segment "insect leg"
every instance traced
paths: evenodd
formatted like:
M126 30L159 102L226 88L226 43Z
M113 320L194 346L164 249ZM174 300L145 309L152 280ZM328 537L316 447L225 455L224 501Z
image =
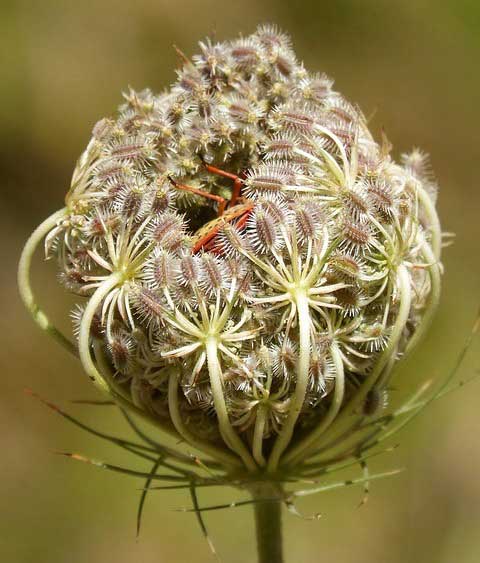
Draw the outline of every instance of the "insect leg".
M243 184L243 180L237 175L223 170L211 165L204 163L206 170L211 173L230 179L234 181L233 192L229 204L229 208L235 205L240 195Z
M216 194L212 194L204 190L183 184L177 182L171 178L170 179L171 183L173 184L175 188L199 195L208 199L215 200L218 204L218 216L223 215L227 202L228 201L224 198Z

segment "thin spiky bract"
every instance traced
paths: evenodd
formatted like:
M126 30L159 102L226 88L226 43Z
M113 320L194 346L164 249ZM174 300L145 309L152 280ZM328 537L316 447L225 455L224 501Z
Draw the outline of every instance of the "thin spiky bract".
M293 472L285 470L274 475L261 475L236 469L225 470L223 464L188 455L164 446L144 433L124 410L123 413L139 441L134 441L113 436L89 427L51 403L42 400L48 407L82 429L125 450L152 464L149 472L126 468L90 459L78 454L59 452L67 457L105 469L146 480L140 498L137 516L137 536L140 528L145 501L148 491L171 489L189 489L192 500L192 508L181 508L182 512L194 512L204 536L215 556L215 550L206 528L203 516L205 512L250 505L254 506L259 524L257 528L259 552L259 561L271 561L271 554L276 554L281 562L280 505L284 505L293 515L308 519L318 519L321 515L304 516L297 510L296 501L303 497L355 485L363 485L364 493L359 506L367 501L371 482L398 474L401 470L370 474L368 463L373 457L394 450L396 446L382 447L383 442L391 438L411 421L433 401L462 386L470 380L454 380L480 326L480 315L478 315L475 324L454 364L441 383L432 391L433 381L428 379L404 404L384 416L377 412L369 424L365 422L360 430L363 436L354 449L329 460L318 461L313 459L295 468ZM248 492L253 499L201 507L197 492L206 487L231 487ZM325 477L346 470L358 464L364 475L326 483ZM106 402L76 401L79 402L100 405ZM159 486L153 483L168 483ZM308 488L298 488L310 484Z
M435 208L435 187L424 154L416 150L396 164L385 139L379 145L370 134L363 113L336 91L327 76L310 74L297 59L289 39L270 26L261 26L252 36L222 43L201 42L199 55L184 60L176 81L164 94L128 91L117 115L99 122L75 169L65 209L40 225L26 246L19 275L23 298L39 323L63 343L68 342L38 309L28 284L31 254L44 237L48 257L57 257L63 286L87 302L74 314L79 356L90 378L122 405L193 445L230 470L243 468L251 474L298 475L313 461L324 468L333 460L356 459L364 451L370 426L386 400L395 363L413 347L426 328L439 299L441 231ZM221 203L232 192L232 177L241 183L240 200L213 223Z

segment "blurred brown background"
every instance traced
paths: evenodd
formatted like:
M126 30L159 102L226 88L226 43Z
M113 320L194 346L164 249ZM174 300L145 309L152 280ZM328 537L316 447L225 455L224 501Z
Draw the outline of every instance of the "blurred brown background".
M28 386L102 428L124 432L125 426L113 410L67 404L70 399L97 397L76 362L35 327L18 301L14 271L23 242L37 223L60 206L76 159L86 144L94 121L114 111L128 85L160 91L172 81L176 58L172 43L192 55L197 41L215 32L220 40L252 31L259 22L275 22L292 34L298 55L309 69L326 72L336 79L336 88L361 105L367 116L376 112L371 124L377 135L384 126L397 154L417 145L429 152L441 187L439 207L444 229L457 233L455 245L444 252L445 273L442 303L428 338L402 368L399 380L446 374L469 330L479 303L479 196L480 4L474 0L357 0L303 1L247 0L226 3L219 0L52 1L3 0L0 4L0 50L2 57L0 86L1 240L0 298L2 303L0 360L3 380L0 415L2 445L1 474L0 560L10 563L115 563L208 562L213 560L192 516L171 510L188 504L187 494L155 492L148 498L141 541L135 542L135 513L141 482L52 455L54 450L71 450L128 466L130 459L65 422L22 393ZM479 380L436 403L401 436L401 448L373 462L372 470L406 466L405 474L375 483L367 506L356 508L363 492L353 488L312 498L302 504L304 512L323 512L324 518L314 523L285 515L288 562L383 563L473 563L480 560L480 451ZM254 548L250 507L208 514L207 523L225 563L253 562ZM57 321L66 325L65 296L55 282L55 271L38 258L35 281L41 302ZM479 367L478 337L459 375L469 378ZM232 500L239 496L233 491L201 492L202 503Z

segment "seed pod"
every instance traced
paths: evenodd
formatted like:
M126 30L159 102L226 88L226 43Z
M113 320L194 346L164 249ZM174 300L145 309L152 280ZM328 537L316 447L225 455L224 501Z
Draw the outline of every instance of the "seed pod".
M339 246L339 249L355 257L363 254L370 248L372 241L372 232L370 226L364 223L360 223L351 218L347 215L343 215L342 228L341 232L342 240Z
M148 230L148 235L151 240L159 246L167 250L178 250L185 240L185 224L182 216L172 211L166 211L159 215L155 216Z
M239 95L232 95L227 102L228 113L232 124L235 129L247 129L255 125L262 118L264 111L260 104L256 104L255 101L249 100L244 98Z
M342 288L335 291L335 295L336 303L341 306L342 315L347 316L353 317L359 314L361 305L361 298L362 294L360 288L353 285Z
M177 279L178 283L183 286L194 286L198 283L200 276L200 272L201 266L199 262L199 258L190 254L184 254L180 256L178 264Z
M108 350L110 353L114 367L119 372L125 375L129 375L134 367L135 363L134 358L136 344L131 335L124 329L120 327L117 327L112 330L111 337L108 341Z
M153 252L151 257L146 264L144 278L150 289L161 289L168 288L172 289L178 272L178 261L173 254L166 250L161 248L157 248Z
M357 223L365 223L368 219L370 211L370 207L369 195L362 184L356 184L353 188L344 190L341 195L342 204L347 214Z
M275 376L282 378L290 378L294 372L298 359L298 349L295 343L289 339L285 339L279 344L275 344L270 348L272 359L272 369Z
M173 206L176 194L167 183L162 183L161 185L155 184L151 185L147 188L143 202L143 208L141 211L142 216L146 216L150 214L156 216L160 214Z
M82 294L82 289L85 284L85 276L87 272L85 270L81 269L80 265L74 263L64 268L64 269L59 272L58 277L60 283L70 292L78 294Z
M135 165L148 163L155 160L157 155L155 148L153 135L145 135L140 134L112 140L104 149L104 155L113 162L131 164Z
M288 132L301 135L307 135L313 132L316 121L316 114L313 108L307 105L300 106L292 103L287 102L274 110L271 117L271 125L275 130Z
M120 215L123 219L131 218L136 219L140 218L144 207L144 200L147 187L146 182L142 179L137 177L119 185L114 197L113 196L112 210Z
M333 274L337 276L337 277L346 281L353 281L357 280L362 270L362 261L345 253L335 252L331 257L328 263L329 267Z
M92 339L100 340L101 341L104 337L104 328L102 324L101 315L101 311L97 311L94 315L90 327L90 335ZM85 307L77 304L70 313L70 317L72 321L73 328L73 332L74 336L78 339L80 330L81 323L84 313Z
M300 200L294 205L293 209L295 216L295 226L298 240L301 244L306 241L311 241L320 237L321 233L321 229L324 223L324 214L322 206L319 202L312 199L303 199L305 200Z
M298 88L299 93L306 102L325 103L332 95L332 91L333 81L324 74L309 76L299 81Z
M227 286L227 280L225 264L220 258L208 253L203 253L199 259L200 273L199 286L208 296L215 294L223 289Z
M248 240L235 226L227 222L220 231L215 240L216 241L215 248L218 249L219 253L228 257L237 256L242 254L242 252L246 252L250 247Z
M296 168L282 164L275 163L262 165L257 168L250 170L245 181L245 192L250 197L255 198L263 196L269 192L282 192L287 186L296 184Z
M393 218L395 211L395 196L392 187L384 180L376 179L365 183L369 200L374 208L387 220L391 220Z
M200 41L199 46L202 54L194 55L193 60L199 70L205 75L211 78L218 77L222 75L228 75L230 72L231 63L228 51L224 45L219 43L213 44L209 38L205 41Z
M259 208L254 210L248 219L247 224L247 234L249 242L255 251L259 253L265 253L279 249L282 246L283 242L278 224L270 214L263 209Z
M265 154L264 158L268 161L271 160L290 160L294 158L295 150L301 143L300 137L291 133L276 133L273 137L266 140L262 147L262 150Z
M147 288L139 286L135 290L132 296L133 298L133 303L135 310L141 321L147 324L154 323L160 323L166 311L166 310L163 300L158 292Z
M260 59L261 53L259 44L252 38L245 38L233 42L230 52L235 67L240 70L253 70Z

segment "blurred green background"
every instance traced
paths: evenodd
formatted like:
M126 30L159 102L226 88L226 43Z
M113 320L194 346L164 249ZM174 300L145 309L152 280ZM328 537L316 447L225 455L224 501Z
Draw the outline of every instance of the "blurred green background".
M168 0L109 1L2 0L0 7L0 157L1 161L0 238L1 243L0 296L2 303L0 360L3 379L0 413L2 448L0 467L0 560L9 563L111 563L209 562L213 560L192 516L171 510L188 504L187 494L155 492L148 499L140 541L135 541L135 514L141 482L55 456L54 450L75 451L128 466L131 460L65 422L22 392L26 386L65 406L91 423L110 431L126 432L125 425L113 410L67 404L71 398L98 398L77 363L36 328L20 305L15 285L15 267L24 239L42 219L60 206L76 159L88 141L93 123L114 111L128 85L160 91L173 80L176 58L172 44L193 55L198 40L214 33L221 40L252 32L259 22L275 22L292 34L299 58L312 70L324 71L336 79L336 88L361 105L377 136L384 127L397 155L417 145L429 152L440 186L439 210L444 229L457 233L455 244L444 252L445 275L442 303L427 339L402 367L398 381L446 374L470 329L480 300L479 229L480 191L478 182L480 113L480 4L473 0L430 1L314 0L308 1L243 0L239 2ZM480 382L476 381L436 403L401 436L401 448L372 462L372 471L405 466L407 471L386 481L374 482L368 504L357 510L363 491L351 488L310 499L300 506L306 513L323 512L324 518L313 523L285 515L288 562L383 563L472 563L480 561L480 429L479 400ZM252 510L247 507L208 514L207 522L220 555L228 563L254 561ZM68 326L65 295L55 282L55 270L38 256L35 280L41 302L59 323ZM458 376L469 378L479 367L478 338ZM237 492L201 492L202 503L233 500Z

